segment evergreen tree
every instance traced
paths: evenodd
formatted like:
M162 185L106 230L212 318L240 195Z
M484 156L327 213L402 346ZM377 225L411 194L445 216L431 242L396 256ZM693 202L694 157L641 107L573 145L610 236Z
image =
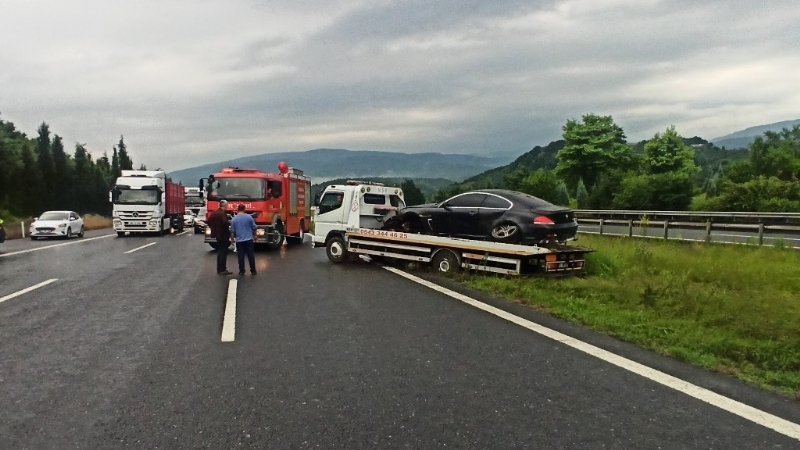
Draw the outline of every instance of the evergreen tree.
M124 138L125 137L121 136L117 147L118 151L118 158L119 166L120 170L133 170L133 163L129 156L127 151L127 147L124 142Z
M24 179L19 192L19 202L14 210L21 215L37 215L46 209L44 202L44 196L42 187L43 179L40 169L33 152L30 147L26 145L22 150L21 156L22 162L22 172Z
M41 175L41 180L38 185L32 188L40 199L37 203L40 208L49 209L54 205L52 194L54 191L54 168L51 150L51 143L49 127L44 121L38 129L38 136L36 140L36 158L38 167L38 171Z
M422 192L411 179L405 179L400 186L404 194L404 200L407 205L416 205L425 203L425 197Z
M121 175L120 162L116 147L114 147L111 162L111 178L114 179L118 178Z
M554 197L552 202L557 205L566 206L570 204L570 199L567 187L563 181L559 181L556 188Z
M589 202L589 195L582 178L580 178L577 185L576 194L577 207L580 209L587 209Z
M53 138L51 149L54 170L53 173L51 197L56 208L65 209L74 209L73 198L74 200L71 168L69 165L68 157L65 153L62 138L56 134Z

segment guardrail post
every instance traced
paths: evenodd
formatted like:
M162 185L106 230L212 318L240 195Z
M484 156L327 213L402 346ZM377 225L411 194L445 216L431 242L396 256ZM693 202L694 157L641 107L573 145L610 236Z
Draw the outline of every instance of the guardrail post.
M25 232L25 226L24 221L21 221L20 223L21 229L21 233L23 240L26 237Z
M633 236L633 220L629 220L628 223L628 236L631 237Z
M709 219L706 223L706 234L705 241L707 242L711 242L711 237L712 221L710 220Z
M600 218L602 219L599 219L599 234L602 235L603 235L604 219Z
M763 222L759 223L758 232L758 245L761 246L763 245L764 235L765 226Z
M668 234L669 220L664 220L663 227L663 237L666 241L668 238Z

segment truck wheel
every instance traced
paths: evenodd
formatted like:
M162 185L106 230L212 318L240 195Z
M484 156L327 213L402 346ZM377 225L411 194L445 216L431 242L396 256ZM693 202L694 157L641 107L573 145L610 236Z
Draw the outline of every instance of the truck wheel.
M267 247L271 250L278 250L282 245L284 241L284 228L281 222L276 223L274 228L274 232L268 235Z
M346 244L342 236L332 236L328 241L326 245L326 252L328 257L331 262L336 263L340 263L346 260L348 255Z
M431 264L435 271L442 273L453 273L461 269L460 259L456 253L451 250L440 250L432 257Z
M125 236L125 232L117 232L117 236L121 238Z

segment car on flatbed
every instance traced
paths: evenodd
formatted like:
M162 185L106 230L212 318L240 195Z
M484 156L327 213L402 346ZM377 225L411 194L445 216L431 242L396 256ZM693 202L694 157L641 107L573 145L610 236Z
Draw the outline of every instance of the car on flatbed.
M516 191L492 189L486 189L461 193L439 203L410 206L400 209L396 217L392 219L391 227L399 231L509 243L521 243L535 245L564 242L575 239L578 227L574 212L569 208L558 206L537 197Z

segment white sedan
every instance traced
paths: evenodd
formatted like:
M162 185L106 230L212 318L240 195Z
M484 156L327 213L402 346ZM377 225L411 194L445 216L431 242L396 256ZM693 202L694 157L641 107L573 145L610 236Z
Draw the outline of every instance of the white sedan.
M189 210L186 210L183 216L184 225L188 227L194 227L196 221L196 217L193 211Z
M84 237L84 221L75 211L46 211L33 221L29 228L29 235L32 240L42 237L60 237L69 239L74 236Z

